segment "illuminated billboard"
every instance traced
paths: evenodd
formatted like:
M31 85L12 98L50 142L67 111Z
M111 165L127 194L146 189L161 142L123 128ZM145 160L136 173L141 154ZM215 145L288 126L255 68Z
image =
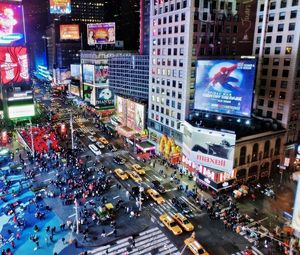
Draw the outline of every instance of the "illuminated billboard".
M108 66L106 65L95 65L95 85L98 86L108 86Z
M96 88L96 107L98 108L105 109L109 109L113 108L114 104L114 95L112 91L107 87L108 88Z
M71 0L50 0L50 13L53 14L70 14L71 12Z
M145 123L145 105L144 105L137 103L136 102L135 111L135 130L142 131L144 129Z
M0 45L21 45L25 44L25 38L23 18L23 9L22 5L5 3L0 3Z
M292 221L292 227L298 232L300 232L300 176L298 176L297 178L297 182L298 181L296 194L294 204L293 216Z
M256 60L244 59L246 60L198 60L197 65L197 71L195 89L195 102L194 109L215 112L219 113L239 116L250 117L251 113L256 67Z
M63 24L65 25L60 25L60 40L79 40L80 38L80 34L79 25L77 24Z
M10 119L17 118L27 117L31 117L35 115L35 109L34 104L29 104L31 105L12 106L9 106L8 109L8 116Z
M127 116L126 109L127 109L126 102L127 99L125 99L119 96L117 96L116 99L116 113L122 125L125 125L126 123L126 114Z
M81 68L80 64L71 64L70 66L71 74L71 78L73 78L77 80L80 80L80 72L81 74L80 69Z
M115 44L115 23L95 23L93 24L87 24L87 33L88 39L87 41L90 46L98 44Z
M15 83L23 82L25 81L29 81L29 69L28 62L27 49L23 47L19 46L17 47L4 47L0 48L0 65L1 79L0 79L2 84Z
M70 93L77 96L80 96L80 90L79 86L78 86L71 84L70 85Z
M83 64L82 68L83 76L83 83L92 84L94 84L94 65L87 64Z
M185 123L184 133L183 140L183 154L187 156L190 160L196 164L204 166L209 168L227 172L231 173L233 169L234 153L236 137L235 133L228 133L211 130L202 128L198 128L194 127L187 123Z

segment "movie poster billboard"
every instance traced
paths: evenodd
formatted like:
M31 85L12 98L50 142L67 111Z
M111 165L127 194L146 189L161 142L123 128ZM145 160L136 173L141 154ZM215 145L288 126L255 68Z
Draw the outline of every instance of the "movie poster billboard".
M93 45L102 44L115 44L115 23L111 22L112 23L101 23L87 24L87 32L88 40L87 38L88 45L93 46Z
M96 107L102 109L110 109L114 107L114 95L112 91L107 87L108 88L96 88Z
M145 105L144 105L137 103L136 102L135 109L135 130L140 131L142 131L144 129L145 123Z
M298 176L297 179L298 183L297 185L297 189L295 198L293 214L292 222L292 226L299 234L300 230L300 176Z
M15 83L29 81L29 69L28 62L27 49L24 47L19 46L17 47L4 47L0 48L0 65L1 79L0 79L2 84Z
M127 122L126 126L134 130L135 128L135 111L136 103L130 100L127 100Z
M83 76L83 83L90 84L94 84L94 65L87 64L83 64L82 68Z
M194 109L208 111L238 116L250 117L251 113L255 77L256 71L256 61L251 59L247 59L243 60L199 60L197 63L197 71L195 89L195 102Z
M95 106L96 103L95 98L95 87L86 85L84 85L83 88L83 95L84 101L90 104L91 105Z
M79 40L80 38L80 34L79 25L77 24L62 24L64 25L60 25L60 39L61 41L68 40Z
M79 86L71 84L70 85L70 93L76 96L80 96L80 90Z
M25 43L25 33L23 19L23 9L22 5L18 4L2 3L0 3L0 45L24 45Z
M95 65L95 85L98 86L108 86L108 66L106 65Z
M183 154L188 156L189 160L196 164L204 166L209 168L227 172L231 173L233 169L234 155L236 136L234 133L228 133L212 130L201 128L196 128L185 122L184 134L183 139Z
M71 12L71 0L50 0L50 13L53 14L70 14Z
M81 68L80 64L71 64L70 66L71 74L71 78L75 79L76 80L80 80L80 72L81 74L80 68Z
M116 113L122 125L125 125L126 123L126 114L127 116L126 109L126 99L119 96L117 96L116 99Z

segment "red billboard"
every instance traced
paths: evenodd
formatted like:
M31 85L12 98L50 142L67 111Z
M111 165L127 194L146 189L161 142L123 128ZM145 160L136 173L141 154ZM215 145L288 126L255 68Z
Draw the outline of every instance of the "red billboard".
M80 35L79 26L78 24L63 24L65 25L60 25L60 40L78 40L80 39Z
M1 83L4 84L13 83L17 83L27 81L29 81L29 67L28 62L27 49L24 47L19 46L17 47L6 47L0 48L0 63L1 79Z

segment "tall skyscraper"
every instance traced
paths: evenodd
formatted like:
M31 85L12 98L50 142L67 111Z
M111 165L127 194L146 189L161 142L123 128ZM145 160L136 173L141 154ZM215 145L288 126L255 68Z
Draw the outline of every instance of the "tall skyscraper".
M266 1L258 0L257 17L255 28L255 36L253 48L253 53L259 58L259 62L257 75L255 104L256 108L256 114L263 117L276 119L287 129L286 140L286 156L295 156L295 147L300 139L300 61L299 53L300 39L300 25L299 21L300 9L300 5L299 0L282 0Z
M140 42L139 51L141 55L149 55L149 49L150 25L150 0L140 0Z

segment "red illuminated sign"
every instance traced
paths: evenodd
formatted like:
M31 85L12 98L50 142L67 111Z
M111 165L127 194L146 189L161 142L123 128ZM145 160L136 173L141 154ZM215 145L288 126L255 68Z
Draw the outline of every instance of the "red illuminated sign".
M1 83L4 84L13 83L17 83L27 81L29 80L29 69L28 62L27 49L23 47L19 46L20 47L6 47L0 48L0 63L1 79Z

